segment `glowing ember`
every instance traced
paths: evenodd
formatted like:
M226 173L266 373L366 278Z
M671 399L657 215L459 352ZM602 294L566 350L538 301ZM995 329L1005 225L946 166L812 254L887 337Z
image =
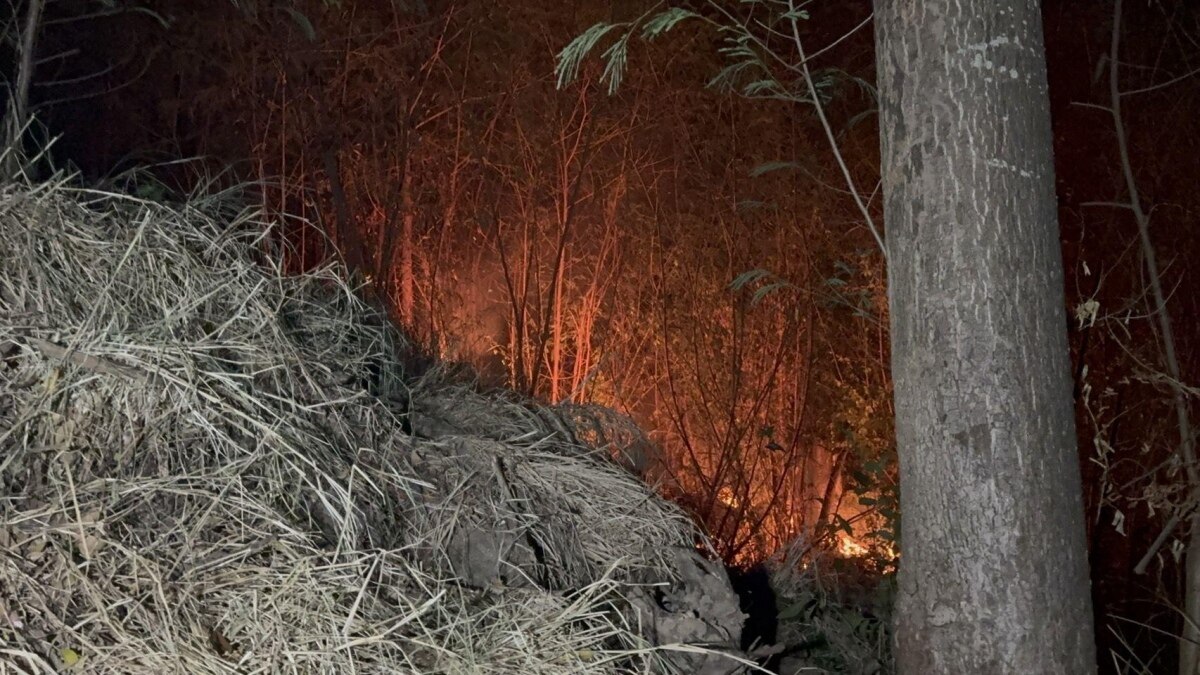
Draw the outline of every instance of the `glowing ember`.
M741 504L730 487L722 487L718 492L718 499L725 505L731 508L738 508Z
M839 534L838 552L845 557L863 557L870 553L869 549L856 541L848 535L844 534Z

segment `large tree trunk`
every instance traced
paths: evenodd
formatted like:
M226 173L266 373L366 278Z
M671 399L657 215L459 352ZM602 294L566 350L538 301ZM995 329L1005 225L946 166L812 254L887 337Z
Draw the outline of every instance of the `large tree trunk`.
M897 613L897 660L900 673L1044 673L1057 675L1094 672L1095 662L1081 491L1071 399L1061 256L1056 215L1049 107L1039 4L1036 0L876 0L876 30L897 434L901 475L902 546Z

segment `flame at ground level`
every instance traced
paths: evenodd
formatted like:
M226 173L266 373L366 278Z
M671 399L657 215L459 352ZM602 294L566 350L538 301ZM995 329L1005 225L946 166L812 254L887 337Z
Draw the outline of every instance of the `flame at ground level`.
M836 554L843 558L864 558L873 557L877 562L895 563L899 556L894 544L870 537L871 541L867 542L852 535L838 532L835 550Z
M870 550L857 541L849 535L843 533L839 533L837 550L839 554L845 557L862 557L870 554Z

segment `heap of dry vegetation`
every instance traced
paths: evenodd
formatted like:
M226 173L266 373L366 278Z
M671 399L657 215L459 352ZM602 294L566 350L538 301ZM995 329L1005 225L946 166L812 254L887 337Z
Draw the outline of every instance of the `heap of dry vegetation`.
M571 434L573 414L449 381L437 368L414 368L404 336L356 297L338 266L326 265L301 275L284 275L272 230L227 194L170 207L52 184L0 191L0 495L0 671L48 674L81 662L88 672L329 672L500 673L729 672L738 662L694 645L735 648L742 617L722 567L696 554L698 534L687 517L606 456L613 448L584 445Z

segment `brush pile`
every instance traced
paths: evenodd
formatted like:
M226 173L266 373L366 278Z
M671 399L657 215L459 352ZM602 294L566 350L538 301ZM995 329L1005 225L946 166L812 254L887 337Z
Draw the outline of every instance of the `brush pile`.
M336 264L301 275L285 275L272 229L226 194L173 207L51 184L0 189L0 673L502 673L733 672L740 663L716 651L736 644L743 617L722 567L695 554L698 533L684 516L611 458L625 450L586 441L596 434L572 433L580 416L452 381L435 370L407 372L405 337L355 295Z

